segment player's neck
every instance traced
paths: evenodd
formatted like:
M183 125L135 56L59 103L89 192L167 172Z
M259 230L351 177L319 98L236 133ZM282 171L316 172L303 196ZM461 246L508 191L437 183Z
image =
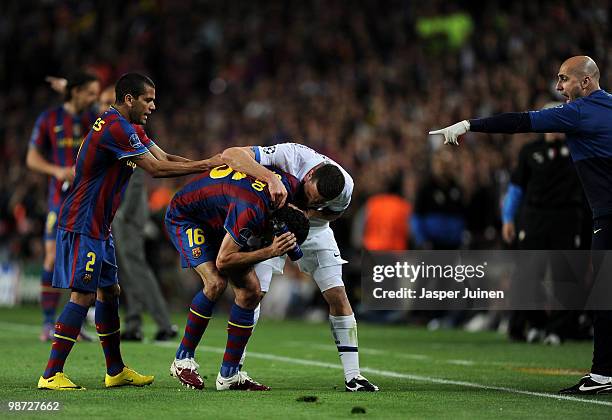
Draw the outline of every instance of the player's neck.
M126 120L130 121L129 116L129 110L127 106L123 104L119 104L115 103L110 107L115 110L125 118Z
M67 101L69 102L64 102L63 106L65 110L69 113L73 115L77 115L80 113L76 106L72 101Z
M588 96L592 94L592 93L597 91L600 90L600 86L598 85L592 87L586 92L585 96Z

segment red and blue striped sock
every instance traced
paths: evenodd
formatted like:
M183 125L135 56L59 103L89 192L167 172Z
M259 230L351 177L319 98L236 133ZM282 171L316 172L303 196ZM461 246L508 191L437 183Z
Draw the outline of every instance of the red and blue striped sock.
M114 376L121 372L124 366L120 350L120 322L118 310L118 301L112 302L102 302L96 299L95 312L95 317L96 329L104 352L108 376Z
M54 324L57 307L59 302L60 294L59 289L53 289L52 285L53 271L43 270L41 277L41 292L40 299L43 316L43 322L46 324Z
M215 303L206 297L203 291L199 291L194 297L191 304L185 329L184 335L176 353L176 359L194 358L195 350L199 343L203 335L212 316L212 313Z
M244 309L234 303L231 309L230 316L228 323L228 338L223 360L220 371L221 376L228 378L234 375L238 372L241 358L252 332L254 325L254 309Z
M53 342L50 355L46 369L42 376L46 379L50 378L58 372L63 372L63 368L66 360L80 332L81 327L87 313L87 308L72 302L68 302L65 306L56 323Z

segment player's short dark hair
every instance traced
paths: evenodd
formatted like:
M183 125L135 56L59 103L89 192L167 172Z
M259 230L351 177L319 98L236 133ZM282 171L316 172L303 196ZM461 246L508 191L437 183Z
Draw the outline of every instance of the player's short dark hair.
M64 100L67 102L72 99L72 91L74 88L78 88L98 80L98 78L93 74L82 71L78 71L70 75L67 79L67 83L65 92L64 96Z
M298 244L302 244L306 239L308 235L310 227L309 220L303 212L294 208L285 205L284 207L277 209L272 212L271 218L277 220L286 224L290 232L292 232L296 237Z
M115 87L116 101L118 103L123 103L126 95L129 94L136 98L145 93L145 86L149 86L155 88L154 82L148 77L139 73L128 73L123 75L122 75L116 83Z
M326 200L331 200L337 197L343 191L345 184L345 179L343 174L337 166L332 164L325 164L313 171L312 179L316 186L318 193Z

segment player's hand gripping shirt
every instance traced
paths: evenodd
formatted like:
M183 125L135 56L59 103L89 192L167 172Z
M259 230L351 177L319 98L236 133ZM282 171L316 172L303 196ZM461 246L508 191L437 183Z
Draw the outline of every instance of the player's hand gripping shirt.
M111 108L95 121L90 132L83 141L77 157L75 181L68 194L61 209L59 220L59 227L64 230L84 234L97 239L105 239L109 237L113 217L119 205L128 182L136 166L129 158L146 153L155 143L146 136L141 126L133 126L115 109Z

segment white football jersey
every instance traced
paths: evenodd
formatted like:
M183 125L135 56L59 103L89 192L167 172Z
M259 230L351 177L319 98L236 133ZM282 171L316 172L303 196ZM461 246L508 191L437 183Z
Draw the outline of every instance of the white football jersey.
M272 165L294 176L301 181L310 170L321 163L327 163L332 164L338 167L344 175L345 181L344 189L339 196L326 202L324 207L335 212L340 212L345 210L349 206L354 185L352 177L337 163L328 157L319 153L304 145L295 143L282 143L270 146L253 146L253 150L255 154L255 159L262 165Z

